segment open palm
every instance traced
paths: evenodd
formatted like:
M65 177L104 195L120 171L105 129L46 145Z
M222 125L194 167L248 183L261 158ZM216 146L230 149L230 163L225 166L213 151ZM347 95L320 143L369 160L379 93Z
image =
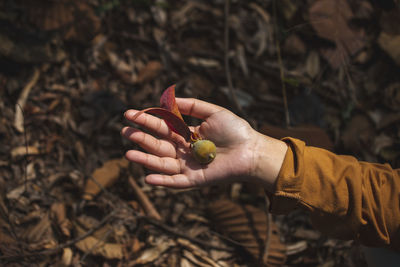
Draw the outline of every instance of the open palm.
M131 127L125 127L122 131L123 136L136 143L144 149L147 153L136 150L129 150L126 154L126 159L140 164L159 173L146 176L146 183L178 188L184 188L209 184L223 181L229 179L229 181L238 180L250 174L252 169L253 157L252 152L256 146L257 134L247 122L226 109L200 100L189 98L175 98L182 114L191 116L204 120L199 126L192 127L192 131L198 132L203 139L208 139L214 142L217 148L217 156L214 161L207 165L202 165L195 161L190 152L189 145L183 138L170 130L163 120L148 114L142 114L133 121L133 116L139 111L129 110L124 114L127 119L141 126L156 136Z

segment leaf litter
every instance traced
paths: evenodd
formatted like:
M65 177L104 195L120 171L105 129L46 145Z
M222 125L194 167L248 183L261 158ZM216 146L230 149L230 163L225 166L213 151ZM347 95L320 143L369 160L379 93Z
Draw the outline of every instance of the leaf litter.
M264 245L266 234L263 192L249 185L208 187L196 190L176 190L147 186L143 180L148 171L123 159L123 153L133 145L120 137L119 130L126 124L122 115L126 108L141 109L158 105L160 95L166 86L176 83L176 94L182 97L197 97L233 110L225 75L224 54L228 56L233 84L248 120L262 132L277 137L292 136L304 139L309 144L356 156L360 159L389 163L396 168L400 167L399 66L398 24L399 10L395 5L389 8L378 1L355 0L349 1L281 1L274 7L274 1L230 1L229 25L224 24L224 2L184 1L74 1L18 1L0 1L0 15L5 26L0 29L0 137L3 142L0 148L0 258L1 264L58 264L79 266L132 266L139 263L145 266L251 266L259 254L244 242L259 240L253 244ZM339 241L321 235L313 230L306 214L297 211L284 216L272 216L274 241L270 240L270 264L309 265L364 266L365 262L358 246L352 242ZM254 226L240 213L230 219L210 215L206 208L216 209L222 198L231 212L246 210L258 225L255 232L248 232ZM285 101L287 101L293 124L285 125ZM229 31L229 51L225 51L223 36L225 25ZM286 100L282 93L281 72L287 89ZM277 44L282 50L282 63L277 60ZM227 225L228 237L216 226ZM197 119L185 118L188 124L198 123ZM239 236L236 226L245 231Z

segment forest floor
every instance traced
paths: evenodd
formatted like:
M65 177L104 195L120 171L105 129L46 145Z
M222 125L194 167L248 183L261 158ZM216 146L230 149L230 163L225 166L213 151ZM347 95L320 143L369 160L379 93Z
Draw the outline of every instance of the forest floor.
M125 152L135 146L121 137L120 131L127 123L122 116L125 110L158 106L161 93L170 85L176 84L176 96L198 98L225 107L248 120L255 129L277 138L291 136L303 139L309 144L372 162L389 163L395 168L400 168L400 22L399 1L338 0L300 1L202 1L94 0L82 1L22 0L16 1L0 0L0 168L0 264L10 266L260 266L283 264L287 266L365 266L364 256L358 243L330 238L314 230L305 211L294 211L287 215L272 216L265 214L265 193L247 183L188 190L178 190L150 186L144 183L144 177L149 171L124 159ZM269 244L268 259L263 259L265 243ZM186 117L187 124L199 124L198 120Z

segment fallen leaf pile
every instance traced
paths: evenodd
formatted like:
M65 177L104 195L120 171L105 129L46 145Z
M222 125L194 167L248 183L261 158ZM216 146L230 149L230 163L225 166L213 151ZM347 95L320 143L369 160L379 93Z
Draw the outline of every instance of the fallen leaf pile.
M331 239L313 230L306 213L298 210L283 216L267 215L264 210L265 197L262 188L248 184L217 185L194 190L180 190L149 186L143 180L150 171L124 160L124 153L135 145L121 137L120 130L130 122L124 121L123 114L129 107L138 110L156 106L164 89L175 83L176 96L197 98L217 104L238 113L260 132L278 138L289 136L302 139L308 144L328 149L336 153L353 155L361 160L391 164L395 168L400 168L400 9L397 1L342 0L290 1L200 1L178 0L169 1L59 0L0 0L0 148L0 265L81 266L248 266L262 265L277 266L366 266L362 252L355 242ZM199 119L184 116L186 125L199 125Z

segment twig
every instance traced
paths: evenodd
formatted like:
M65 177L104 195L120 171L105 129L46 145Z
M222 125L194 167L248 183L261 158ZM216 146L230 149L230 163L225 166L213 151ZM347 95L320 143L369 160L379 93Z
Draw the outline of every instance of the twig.
M148 216L161 221L162 219L160 215L152 203L147 196L141 189L134 180L131 176L128 179L129 183L131 186L133 190L136 195L139 202L142 206L145 212Z
M160 221L154 219L146 216L139 216L138 218L144 219L145 220L149 223L160 228L169 233L182 238L186 239L203 247L204 247L212 249L231 252L235 250L236 249L230 248L226 248L212 245L208 242L203 241L189 236L180 232L173 228L166 225Z
M224 11L225 15L224 30L224 58L225 72L229 90L231 95L232 100L236 109L240 114L242 116L244 115L241 106L240 106L234 89L230 70L229 59L229 26L230 0L225 0L225 4Z
M209 231L212 233L222 239L233 245L241 247L243 247L243 243L236 241L219 233L214 231ZM249 248L258 248L258 246L256 245L247 245L244 247Z
M288 108L287 97L284 69L283 66L281 54L279 41L278 38L277 15L276 5L276 1L274 0L273 3L273 9L274 17L273 21L274 21L275 41L276 48L277 52L278 62L280 69L280 76L282 92L283 102L284 103L285 117L286 127L289 127L290 123L290 117Z
M16 105L19 109L20 110L23 121L23 127L24 131L23 132L24 136L24 140L26 153L24 157L25 161L24 172L24 178L25 192L27 192L27 167L29 163L27 155L29 154L29 146L27 138L27 134L25 130L26 129L24 112L22 107L18 102Z
M250 59L248 59L247 62L250 68L254 69L255 70L274 77L278 74L281 67L278 63L272 62L265 62L262 64L257 63L257 62ZM182 50L186 51L196 56L199 56L210 57L214 59L220 60L224 60L224 56L222 56L218 54L207 51L201 50L191 50L193 49L183 47ZM287 76L294 77L299 79L303 77L304 76L300 73L295 71L290 71L286 69L282 66L283 71L286 77Z
M264 193L265 203L266 208L265 206L266 219L267 223L266 222L267 232L267 236L265 242L264 249L262 257L263 262L266 264L269 256L269 251L270 247L272 230L271 223L272 219L271 215L269 211L270 203L269 199L266 193Z

